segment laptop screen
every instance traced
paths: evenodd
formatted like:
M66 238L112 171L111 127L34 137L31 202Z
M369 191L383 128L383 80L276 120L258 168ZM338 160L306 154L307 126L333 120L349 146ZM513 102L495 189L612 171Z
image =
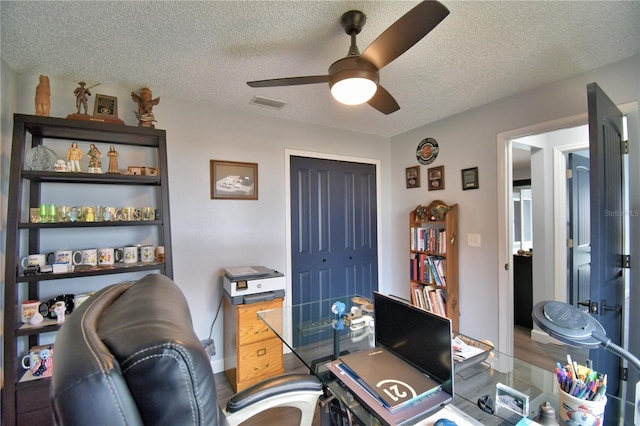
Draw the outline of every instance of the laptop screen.
M452 325L450 320L415 307L404 301L374 292L375 337L377 345L383 346L424 372L434 379L440 382L444 390L453 395Z

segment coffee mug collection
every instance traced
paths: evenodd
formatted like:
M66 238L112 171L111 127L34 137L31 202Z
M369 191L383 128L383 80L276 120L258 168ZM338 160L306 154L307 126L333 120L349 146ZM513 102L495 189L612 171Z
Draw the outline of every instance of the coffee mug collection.
M110 247L102 248L92 248L79 250L65 249L58 250L45 254L31 254L21 259L21 266L25 271L36 269L41 272L46 265L50 265L53 273L60 273L73 272L76 266L83 265L94 267L109 267L119 263L126 264L157 262L164 262L164 246L157 246L138 244L134 244L119 248Z
M152 207L114 207L95 205L97 206L56 206L53 204L40 204L42 206L29 209L31 223L49 223L72 222L97 222L120 221L146 221L159 219L157 210Z
M92 293L78 295L70 294L64 294L56 296L44 301L36 300L26 300L21 303L21 321L26 324L27 323L34 325L40 324L45 318L52 319L57 319L58 322L64 322L65 315L72 313L74 309L86 300Z

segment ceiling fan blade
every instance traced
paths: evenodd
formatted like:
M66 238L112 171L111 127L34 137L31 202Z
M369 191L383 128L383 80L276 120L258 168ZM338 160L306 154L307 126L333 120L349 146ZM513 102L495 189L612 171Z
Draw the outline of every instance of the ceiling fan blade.
M379 69L387 65L401 55L419 41L434 28L449 14L449 10L443 5L437 1L423 1L416 6L395 22L388 28L364 50L360 57L367 60Z
M376 92L374 95L367 103L374 108L383 113L388 115L400 109L399 105L390 93L385 89L382 86L378 85Z
M273 79L254 81L246 82L251 87L270 87L285 86L300 85L322 83L328 83L329 79L329 75L318 75L316 76L309 76L297 77L283 78Z

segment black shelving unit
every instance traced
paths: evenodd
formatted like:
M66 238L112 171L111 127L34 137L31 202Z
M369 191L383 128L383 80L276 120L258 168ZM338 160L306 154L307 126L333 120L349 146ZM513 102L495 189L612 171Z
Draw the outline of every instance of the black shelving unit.
M4 333L4 365L5 381L2 396L2 425L37 424L41 426L53 423L49 400L50 379L45 378L22 382L21 378L24 372L20 365L19 340L24 339L26 348L38 345L41 334L58 331L60 325L49 321L37 326L26 326L20 322L20 286L25 286L27 298L40 300L41 283L51 286L61 279L83 280L83 278L136 272L155 271L173 279L167 164L166 135L164 130L127 126L90 121L84 121L16 114L14 119L8 200L6 245ZM156 227L157 244L165 247L165 261L89 268L81 271L56 274L47 273L23 276L19 266L21 257L33 253L40 253L42 233L52 229L63 229L67 232L84 232L94 229L114 227ZM28 211L23 211L25 205L33 207L40 205L42 196L41 185L50 183L76 185L129 185L155 187L159 219L147 221L136 221L33 223L29 222ZM157 176L147 176L120 174L102 174L25 170L25 158L28 150L42 144L48 140L56 140L123 145L155 150L159 172Z

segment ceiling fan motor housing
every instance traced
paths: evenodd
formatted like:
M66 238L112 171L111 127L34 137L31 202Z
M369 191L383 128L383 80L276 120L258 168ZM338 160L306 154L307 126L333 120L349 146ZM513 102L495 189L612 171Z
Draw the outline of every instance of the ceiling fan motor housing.
M379 82L379 76L377 68L372 64L365 60L358 57L345 57L333 63L329 69L329 83L330 89L335 83L348 78L364 78L373 81L377 86Z
M360 11L356 10L351 10L344 13L341 18L341 24L343 28L348 35L351 35L352 33L359 34L362 28L366 22L366 17L364 13Z

